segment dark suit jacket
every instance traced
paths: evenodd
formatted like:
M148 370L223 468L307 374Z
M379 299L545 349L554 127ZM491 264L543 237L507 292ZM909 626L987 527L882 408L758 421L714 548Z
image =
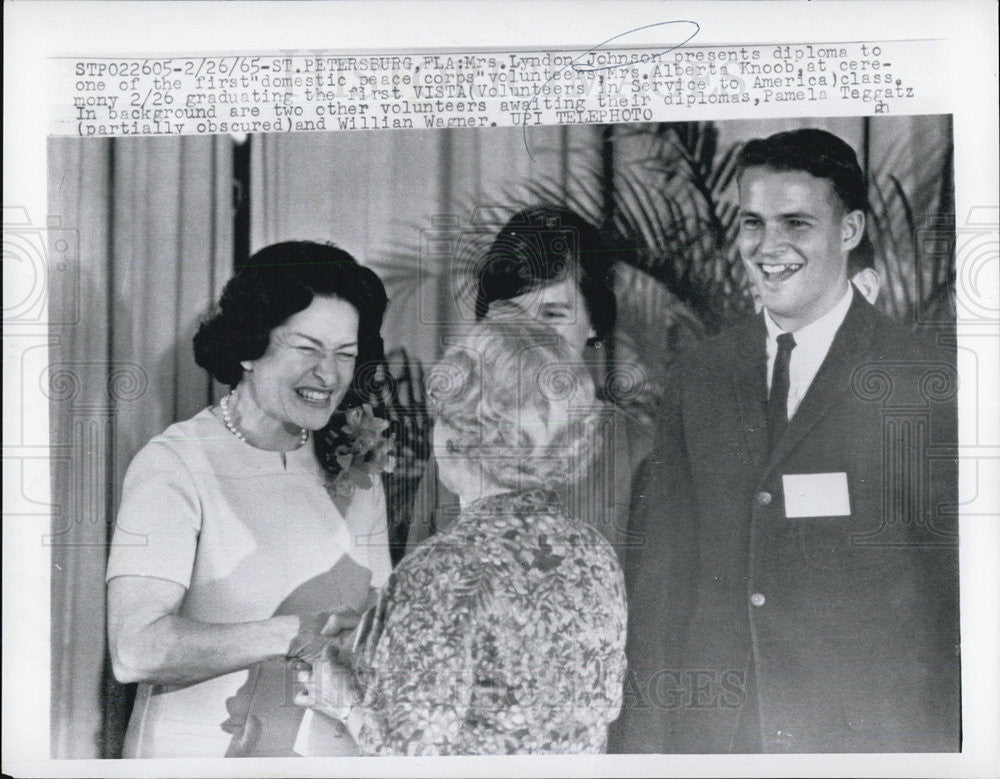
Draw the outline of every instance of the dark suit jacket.
M959 749L958 588L957 574L954 352L926 350L857 294L823 364L774 452L767 452L765 330L762 315L703 344L681 358L658 441L638 491L637 527L646 542L630 584L629 673L623 714L610 746L618 752L743 752L749 734L765 752L948 751ZM846 472L851 515L786 519L782 475Z

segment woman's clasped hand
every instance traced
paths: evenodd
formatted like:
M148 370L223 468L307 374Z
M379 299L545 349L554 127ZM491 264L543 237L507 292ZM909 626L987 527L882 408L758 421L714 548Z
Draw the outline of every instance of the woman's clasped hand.
M322 612L299 616L299 629L289 645L286 657L291 660L298 660L307 665L323 657L327 650L338 645L336 642L359 624L361 614L353 609L343 609L335 612Z

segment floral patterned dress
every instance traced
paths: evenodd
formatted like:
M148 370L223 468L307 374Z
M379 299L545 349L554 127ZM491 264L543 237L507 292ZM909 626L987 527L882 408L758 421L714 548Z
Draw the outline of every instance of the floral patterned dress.
M608 726L619 714L625 665L626 600L622 572L612 547L596 530L562 514L555 492L539 490L486 497L468 506L457 521L406 557L391 577L377 608L373 626L357 658L358 677L365 690L360 747L365 753L379 755L500 754L603 752Z

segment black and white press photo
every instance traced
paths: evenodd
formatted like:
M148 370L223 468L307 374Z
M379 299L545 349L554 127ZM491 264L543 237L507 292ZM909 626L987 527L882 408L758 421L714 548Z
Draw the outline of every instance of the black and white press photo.
M53 3L10 5L5 69L4 342L4 767L11 776L994 776L1000 763L1000 632L991 595L1000 584L996 396L1000 374L995 5L980 0L709 4L554 0L465 3Z
M55 444L69 456L53 478L54 502L87 521L53 521L53 741L56 756L167 757L613 753L953 752L961 748L957 535L953 120L944 115L719 121L533 128L531 162L518 128L49 141L50 210L75 237L78 253L52 282L54 343L47 375Z

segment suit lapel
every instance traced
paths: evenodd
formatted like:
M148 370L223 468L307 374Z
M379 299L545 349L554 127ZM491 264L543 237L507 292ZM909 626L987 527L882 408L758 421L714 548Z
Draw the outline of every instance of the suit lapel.
M766 329L762 313L751 319L750 325L740 331L735 342L736 351L732 359L732 377L740 418L743 428L746 449L756 470L766 462L768 445L766 415L767 386L766 379Z
M850 389L851 375L868 353L874 321L872 308L859 294L855 293L850 307L841 326L835 336L827 355L781 439L769 458L767 470L772 468L789 454L842 396Z

